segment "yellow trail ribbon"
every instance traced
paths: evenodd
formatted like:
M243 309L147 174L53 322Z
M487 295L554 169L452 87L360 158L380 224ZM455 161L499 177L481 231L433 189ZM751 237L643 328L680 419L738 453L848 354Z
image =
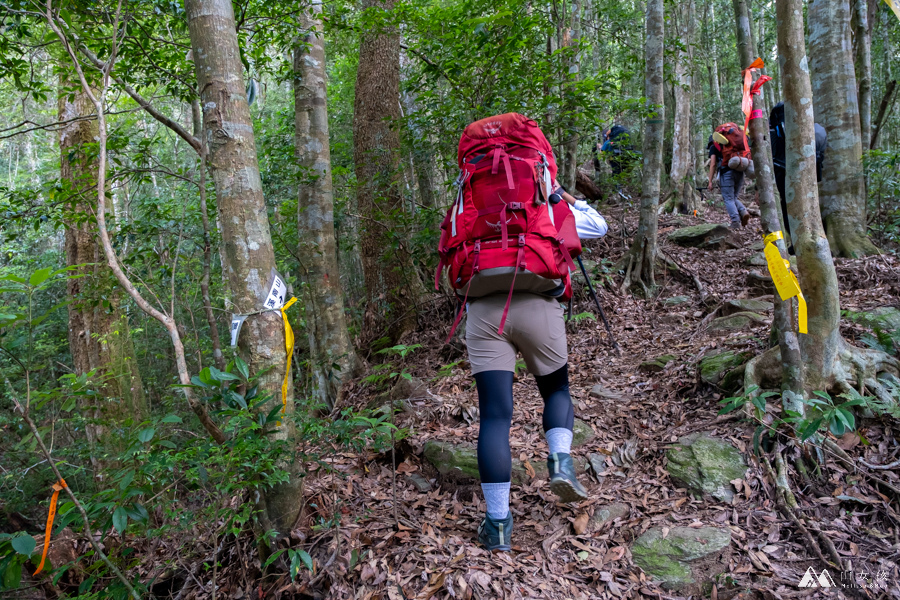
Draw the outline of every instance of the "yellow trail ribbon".
M773 279L776 288L783 302L797 295L798 300L798 323L800 333L807 334L807 305L795 274L790 269L790 262L782 257L779 250L774 243L777 239L784 239L781 230L768 234L764 239L765 246L764 251L770 273Z
M900 20L900 3L897 2L897 0L885 0L885 3L890 7L897 17Z
M58 497L60 492L68 486L63 478L58 483L54 483L52 487L53 491L50 504L48 516L46 524L44 543L41 561L33 575L38 575L43 569L48 552L51 537L52 527L55 517L57 506Z
M283 319L285 331L285 346L287 355L286 362L286 371L282 386L282 396L283 402L282 415L286 415L287 392L290 379L292 355L294 344L294 335L285 311L297 301L296 297L292 297L280 309ZM276 425L280 426L282 422L278 421Z

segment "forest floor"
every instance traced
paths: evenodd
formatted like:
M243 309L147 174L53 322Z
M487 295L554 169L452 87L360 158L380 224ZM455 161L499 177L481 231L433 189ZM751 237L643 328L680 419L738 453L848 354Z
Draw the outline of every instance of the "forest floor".
M397 445L396 522L390 456L335 454L333 465L338 474L310 475L310 501L324 517L338 507L344 516L337 536L332 528L311 536L307 547L320 565L332 562L325 577L306 575L292 584L285 575L266 585L270 596L301 593L314 597L371 599L454 598L680 598L680 594L657 587L633 562L631 543L650 527L729 527L732 541L723 572L702 596L715 598L900 597L900 519L896 512L898 498L884 495L867 479L827 460L820 478L795 489L803 516L820 524L843 558L853 560L857 575L868 573L870 583L855 592L797 587L808 567L823 569L801 534L776 510L773 485L750 449L756 424L732 415L718 416L723 392L699 380L697 362L716 346L757 354L768 348L769 322L724 337L703 330L721 300L760 296L747 288L748 259L762 248L758 218L737 234L740 248L721 250L684 249L666 241L667 233L677 227L702 222L727 222L723 209L714 205L701 217L661 216L659 234L661 246L676 262L697 272L709 295L705 304L689 276L660 274L657 297L647 300L603 290L601 298L622 352L616 356L601 322L582 318L568 327L571 390L578 418L589 424L595 436L572 453L604 455L603 476L583 475L591 499L576 505L560 505L532 466L545 463L547 454L540 425L541 402L533 377L519 374L514 385L515 411L511 435L512 456L522 461L530 477L512 490L513 553L490 554L476 543L476 528L486 510L476 484L442 479L421 454L426 441L473 442L477 439L477 399L463 350L442 345L452 319L450 302L422 320L432 325L403 342L423 345L400 365L428 386L397 417L397 425L409 429L408 439ZM682 436L699 430L734 443L750 464L743 481L735 481L733 503L693 497L672 482L665 469L665 451ZM900 296L900 261L891 255L857 260L838 260L842 309L862 310L897 303ZM848 435L838 441L854 456L865 456L870 463L887 464L900 457L896 423L874 419L861 422L858 436ZM604 209L610 225L608 237L587 244L586 257L610 265L622 255L636 224L620 205ZM612 503L625 503L625 516L600 525L591 517ZM644 373L640 363L666 353L676 356L660 372ZM360 384L349 397L350 403L371 404L375 391ZM585 289L577 286L575 314L593 309ZM848 323L843 332L848 339L858 339L861 329ZM897 485L899 471L878 471L880 476ZM687 295L689 302L671 307L664 299ZM589 394L597 383L607 390L601 398ZM413 484L417 474L423 491Z
M713 527L730 532L731 541L704 590L691 596L720 600L841 597L900 598L900 521L897 496L885 495L860 468L849 471L835 460L826 460L820 475L804 482L794 470L789 473L801 516L821 527L842 558L852 560L858 581L869 575L863 590L798 587L809 566L819 573L825 565L812 553L803 535L776 509L774 485L752 450L757 424L738 413L718 415L725 392L700 380L697 364L708 351L723 348L756 356L768 347L770 320L726 335L705 330L725 300L761 296L748 287L749 259L762 249L758 218L736 234L736 248L717 250L683 248L669 243L666 235L676 228L703 222L728 222L719 202L699 216L661 216L659 226L660 246L675 262L698 275L704 294L689 275L659 268L657 295L648 300L618 293L611 278L599 294L622 354L614 352L601 321L582 317L568 324L570 386L577 418L587 423L594 435L572 451L578 460L593 456L594 466L580 477L591 497L580 504L560 504L548 488L543 466L548 455L541 427L542 404L533 376L520 372L514 384L515 409L511 437L512 452L527 475L512 487L513 552L490 554L476 543L476 529L486 510L476 480L441 476L422 454L427 442L473 444L477 438L477 397L461 343L444 344L454 314L449 297L430 304L419 330L402 343L422 345L404 359L383 358L394 372L406 371L423 384L403 397L395 423L409 433L395 447L395 470L390 453L353 454L338 446L325 460L331 468L310 468L305 485L306 508L288 542L309 552L314 566L291 581L283 553L262 577L252 534L224 542L199 529L183 549L209 547L210 557L185 560L177 543L155 542L141 560L141 573L175 553L179 567L155 588L156 597L240 599L282 598L379 600L444 599L548 599L687 598L691 593L664 589L638 568L631 551L635 540L650 529ZM732 481L733 502L695 497L672 481L666 469L666 453L680 437L700 431L735 445L749 466L744 477ZM900 304L900 263L895 254L856 260L837 260L842 309L857 311ZM854 458L882 466L900 459L896 421L861 419L857 432L835 440ZM604 284L603 271L621 257L636 226L636 209L619 204L602 208L611 228L605 239L587 242L585 256L597 264L594 280ZM343 407L372 407L387 403L382 389L358 380L345 396ZM581 276L576 277L575 314L594 311ZM843 336L858 344L864 329L844 319ZM641 363L668 354L673 360L650 373ZM872 472L900 488L900 469ZM328 525L340 514L338 527Z

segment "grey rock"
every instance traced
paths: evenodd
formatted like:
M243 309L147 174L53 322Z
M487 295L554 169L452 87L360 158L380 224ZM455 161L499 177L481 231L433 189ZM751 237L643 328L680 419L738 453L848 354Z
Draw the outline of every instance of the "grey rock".
M583 421L579 419L574 419L572 447L578 447L593 439L596 435L591 427Z
M701 380L711 385L718 386L729 373L747 362L752 356L748 353L738 353L731 351L715 351L704 356L701 360L699 366Z
M595 384L592 388L589 395L592 397L597 398L620 401L624 400L624 395L617 391L607 388L601 384Z
M664 305L669 306L673 306L690 302L691 298L687 296L676 296L665 299L663 302Z
M722 314L727 316L739 312L748 312L759 313L772 311L774 306L772 302L756 299L732 299L726 301L722 307Z
M645 372L655 373L663 371L668 363L670 363L677 358L673 355L662 355L651 360L642 362L639 368Z
M695 433L679 439L676 445L667 451L667 464L666 469L673 481L695 494L707 494L721 501L731 503L735 495L730 482L735 479L742 479L745 475L747 466L742 455L728 442L705 434Z
M745 331L752 327L767 323L768 321L765 316L750 312L739 312L733 314L715 319L708 325L708 331L712 333L728 333L738 331Z
M421 493L426 493L432 490L431 483L421 475L417 473L411 473L407 475L407 480Z
M677 229L668 235L668 240L678 245L686 247L709 248L721 249L738 247L733 232L727 227L723 225L706 223Z
M731 532L728 528L706 527L699 528L673 527L667 530L660 527L649 529L635 541L631 550L634 561L647 575L662 583L665 588L676 590L696 590L713 580L715 576L726 570L731 541Z
M598 506L595 510L593 516L593 521L600 525L625 517L630 514L630 506L624 503L618 502Z

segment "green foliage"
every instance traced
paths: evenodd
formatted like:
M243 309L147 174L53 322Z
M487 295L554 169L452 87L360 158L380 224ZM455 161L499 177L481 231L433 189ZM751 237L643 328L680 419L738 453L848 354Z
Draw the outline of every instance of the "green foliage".
M875 241L881 247L892 247L885 242L900 243L900 153L872 150L865 153L863 159L864 168L867 178L869 227L874 235Z

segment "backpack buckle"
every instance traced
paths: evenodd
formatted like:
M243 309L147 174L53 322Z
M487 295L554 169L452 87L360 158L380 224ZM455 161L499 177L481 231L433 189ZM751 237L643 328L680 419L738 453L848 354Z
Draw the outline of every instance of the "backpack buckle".
M525 246L525 234L520 233L518 236L518 246L523 247Z

